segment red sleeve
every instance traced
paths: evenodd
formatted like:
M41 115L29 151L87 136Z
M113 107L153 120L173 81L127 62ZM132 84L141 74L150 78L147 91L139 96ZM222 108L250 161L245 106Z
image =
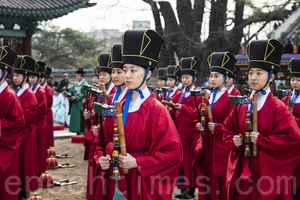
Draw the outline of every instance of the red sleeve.
M34 95L30 96L28 94L28 98L25 100L23 106L22 104L23 111L24 109L24 114L26 125L28 124L30 125L36 122L35 117L37 112L36 109L37 105L37 101Z
M47 91L46 89L47 93L47 106L48 110L51 110L52 109L53 99L53 89L49 86L47 86Z
M244 119L243 114L244 106L240 105L235 105L237 106L234 106L233 110L228 116L224 122L223 124L218 124L216 128L216 132L224 133L223 134L223 139L228 149L232 150L236 150L237 148L233 142L233 136L235 135L239 135L241 132L241 130L239 130L239 120L243 120Z
M47 101L46 96L44 92L40 91L41 92L37 92L36 95L37 102L36 113L37 116L35 117L38 119L43 119L46 114L47 110Z
M150 118L148 122L149 128L146 134L150 134L150 150L148 155L143 155L135 157L137 162L139 173L140 171L141 176L163 176L167 174L173 173L177 173L178 168L182 161L182 148L178 134L174 124L171 119L165 108L161 105L153 109L151 108L152 111L149 117Z
M2 133L15 133L19 132L23 128L25 123L23 110L16 96L13 96L12 93L8 99L7 98L7 103L6 105L8 112L4 119L1 120L1 127Z
M197 97L196 96L196 101L192 100L193 102L193 103L189 105L183 104L182 103L182 107L180 111L178 112L182 112L182 114L188 118L193 121L197 120L198 117L200 113L199 113L201 108L201 104L203 100L203 98L201 97ZM195 98L195 97L191 97L194 98ZM198 106L198 110L197 108Z
M261 149L266 151L271 152L271 151L278 155L284 153L284 150L289 150L290 152L295 151L299 154L300 150L300 131L298 127L297 123L293 115L287 110L286 106L284 106L282 102L281 104L277 104L274 108L274 113L273 115L275 119L273 123L274 127L271 133L268 134L268 136L259 136L257 142L259 146Z

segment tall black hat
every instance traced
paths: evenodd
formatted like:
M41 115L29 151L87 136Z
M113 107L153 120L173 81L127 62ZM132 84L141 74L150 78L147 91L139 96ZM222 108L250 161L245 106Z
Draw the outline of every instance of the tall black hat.
M252 68L259 68L269 72L274 72L280 65L280 64L283 48L282 44L278 41L274 39L269 39L271 40L257 40L250 43L247 50L248 55L249 59L249 69Z
M42 61L37 61L36 64L36 70L35 70L38 74L40 77L45 77L46 63Z
M9 70L8 71L13 68L15 62L17 57L17 53L8 47L6 46L2 46L0 49L0 68L5 70Z
M52 72L52 68L51 68L47 66L45 71L45 75L47 79L48 78L50 77Z
M111 66L113 68L119 68L123 69L122 51L122 46L120 45L115 45L112 47L111 58L112 59Z
M162 67L158 69L157 75L157 79L162 80L166 80L167 78L167 68L163 67Z
M185 58L181 58L179 62L179 71L178 75L181 76L185 74L192 75L190 76L194 76L196 75L196 71L195 68L196 68L198 64L198 60L194 57L183 57Z
M177 75L178 67L175 65L169 65L167 68L167 77L170 78L177 79Z
M300 77L300 59L291 59L289 63L289 67L290 77Z
M152 30L148 30L144 31L126 31L123 37L123 54L122 58L124 64L132 64L136 65L153 70L158 66L159 62L159 55L161 47L163 43L163 39L162 38L159 34Z
M111 56L110 54L101 54L98 58L98 66L96 68L96 73L99 74L99 72L103 71L108 73L110 74L112 69L111 66L112 63Z
M235 66L236 60L234 56L229 52L212 52L208 57L208 63L211 72L218 72L224 75L224 76L228 76L231 78L235 77L234 76L234 73L236 70Z
M33 58L27 55L20 55L22 56L18 56L14 65L14 72L22 74L33 73L34 73L35 69L36 62L35 61Z

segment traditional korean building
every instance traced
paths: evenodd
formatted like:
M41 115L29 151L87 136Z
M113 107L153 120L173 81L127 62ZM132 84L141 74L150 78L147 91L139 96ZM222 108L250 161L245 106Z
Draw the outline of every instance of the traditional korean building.
M90 3L89 0L0 0L0 45L6 45L16 50L17 54L24 54L31 55L31 43L32 35L36 32L37 28L39 22L49 20L63 16L69 13L82 8L87 8L95 5L95 3Z

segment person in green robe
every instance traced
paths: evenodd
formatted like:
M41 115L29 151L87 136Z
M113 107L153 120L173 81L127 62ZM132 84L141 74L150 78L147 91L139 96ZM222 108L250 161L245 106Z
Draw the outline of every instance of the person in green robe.
M79 68L76 72L76 83L70 87L69 91L70 109L70 124L69 128L70 132L75 132L78 134L83 134L84 132L83 113L83 100L84 96L83 89L83 85L88 85L87 81L84 78L84 72L83 68Z

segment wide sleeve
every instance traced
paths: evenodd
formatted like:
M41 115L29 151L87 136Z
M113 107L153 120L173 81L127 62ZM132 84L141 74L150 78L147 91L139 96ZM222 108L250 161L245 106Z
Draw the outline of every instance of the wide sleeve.
M182 161L183 157L182 152L182 146L180 141L179 136L170 116L169 115L167 110L161 104L157 102L150 111L149 118L146 123L149 126L146 133L150 135L149 140L150 147L149 149L149 153L146 155L137 156L136 159L139 171L142 176L160 176L167 175L174 172L178 170L179 165Z
M271 174L275 174L286 175L290 176L294 173L296 168L300 163L300 131L296 122L293 116L282 103L272 106L274 107L272 115L274 116L274 120L272 122L272 129L266 131L269 132L261 133L257 138L258 152L261 158L265 160L263 164L262 173L267 175ZM277 170L280 169L280 171Z
M202 105L203 99L200 97L191 97L191 103L189 104L182 104L182 107L180 111L179 111L180 113L181 111L184 116L192 121L198 120L201 108L201 103Z
M241 133L241 130L239 130L239 119L240 121L242 117L243 119L243 113L242 115L243 106L239 105L236 105L228 116L223 123L218 124L216 128L216 132L224 133L223 134L223 139L227 148L231 150L237 150L237 147L234 145L233 140L233 136Z
M35 120L36 118L39 122L39 120L44 119L45 114L46 116L47 108L47 101L46 97L45 92L39 91L37 91L36 96L37 103L36 110L36 115Z
M281 102L279 105L277 104L273 111L274 120L272 126L273 128L271 132L263 135L260 135L257 142L261 150L281 154L286 150L289 150L289 153L296 152L300 153L300 131L297 124L296 120L293 116Z
M12 95L9 96L11 97L7 100L7 104L6 104L8 112L7 117L6 115L4 119L1 119L1 127L2 133L7 133L11 134L12 133L16 133L21 132L21 131L24 126L25 122L24 117L24 113L22 108L17 98ZM11 140L14 141L14 139Z
M23 106L24 114L26 125L30 125L34 123L35 123L35 118L37 111L36 112L37 105L37 101L35 97L33 95L33 97L27 100Z

